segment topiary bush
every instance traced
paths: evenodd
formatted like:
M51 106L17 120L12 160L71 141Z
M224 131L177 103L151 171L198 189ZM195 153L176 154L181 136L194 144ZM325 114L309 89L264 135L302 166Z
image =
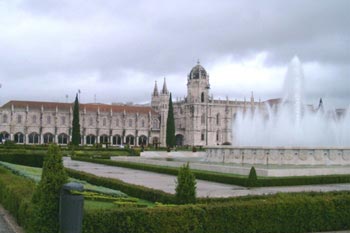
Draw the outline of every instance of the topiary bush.
M31 233L57 233L59 230L59 197L61 188L64 183L66 183L68 178L63 166L61 152L58 146L54 145L50 145L48 150L48 154L44 162L41 180L38 185L36 189L32 199L33 207L33 211L31 226L28 232Z
M257 185L258 179L257 181L257 176L256 171L253 165L250 170L250 171L247 182L247 187L256 187Z
M176 201L178 204L182 204L195 203L196 201L196 180L194 175L191 171L189 167L189 163L183 165L179 170L176 185L176 192L175 197Z

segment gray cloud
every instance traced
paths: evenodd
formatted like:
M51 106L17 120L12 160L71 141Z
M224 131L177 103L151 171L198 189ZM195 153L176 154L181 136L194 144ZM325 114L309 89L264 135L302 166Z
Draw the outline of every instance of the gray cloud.
M165 76L172 76L174 80L168 80L170 89L180 96L185 95L185 86L177 83L186 83L186 75L199 57L204 67L210 67L218 61L229 55L237 61L251 57L265 51L268 55L265 63L266 67L285 66L296 53L304 63L320 63L319 70L312 72L311 80L318 76L324 77L323 84L329 95L349 102L348 85L350 77L349 71L350 55L350 31L348 27L350 2L346 0L329 1L325 0L269 1L183 1L149 1L75 0L46 0L17 0L0 3L0 81L3 85L4 99L33 98L41 97L31 91L18 92L20 85L36 83L32 90L38 93L47 89L40 83L51 83L57 80L65 80L51 92L52 99L58 95L62 96L84 86L90 97L99 92L102 100L107 102L131 100L137 102L147 101L155 80L161 80ZM310 88L310 95L316 96L325 91L321 89ZM278 91L270 91L266 93L261 92L262 98L274 96ZM229 92L229 89L213 90L214 93ZM90 80L92 86L85 84L83 80ZM259 87L253 87L249 89L259 91ZM94 82L87 78L94 76ZM123 94L118 96L112 90ZM7 89L14 87L13 82L18 89ZM133 89L138 92L123 91ZM216 77L210 77L213 83ZM108 88L101 91L97 88ZM241 90L249 93L251 90ZM231 93L238 93L235 89ZM92 101L92 96L87 101Z

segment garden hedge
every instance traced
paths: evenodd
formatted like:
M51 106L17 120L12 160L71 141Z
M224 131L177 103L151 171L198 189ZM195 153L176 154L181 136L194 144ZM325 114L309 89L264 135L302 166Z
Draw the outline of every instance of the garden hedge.
M306 185L323 184L350 183L350 175L335 175L313 176L280 177L257 177L253 184L248 180L248 176L235 176L234 174L230 174L210 172L199 170L191 170L197 179L229 184L237 185L247 187L259 187L282 186L289 186ZM128 168L148 171L172 175L177 175L178 171L178 168L137 163L120 161L104 160L76 157L72 157L73 160L76 160L101 164L113 166L124 167Z
M153 189L138 185L129 184L117 179L108 178L96 176L92 174L74 170L66 168L67 173L70 177L75 178L80 180L84 180L91 184L106 187L113 189L118 190L127 194L131 196L147 200L153 202L171 203L175 203L175 196L171 194L158 190Z
M43 166L43 162L46 152L46 150L45 153L37 153L39 152L33 153L29 153L25 151L15 151L11 152L5 151L0 151L0 161L16 164L34 167L41 167Z
M290 233L346 230L350 230L350 197L349 193L345 193L338 195L329 194L315 195L278 195L271 198L261 198L254 200L238 200L230 202L215 204L187 205L171 207L162 207L143 209L138 209L99 211L89 211L85 212L83 223L83 233L126 233L130 232L137 233L145 232L160 233L166 232L169 233L207 233L222 232L239 233L264 232L275 233L279 232Z
M31 202L31 198L35 188L35 183L28 179L13 174L8 170L0 166L0 202L11 214L17 221L19 225L23 226L26 230L30 223L30 218L32 209Z
M312 193L290 194L280 194L271 196L247 197L225 199L194 205L170 206L164 206L152 208L134 208L130 207L111 210L85 210L83 220L83 233L132 233L164 233L183 233L203 233L221 232L240 233L251 232L262 233L266 232L273 233L281 232L288 233L350 230L350 192L335 192L333 193ZM32 216L29 202L35 186L32 181L15 175L0 166L0 201L25 229Z

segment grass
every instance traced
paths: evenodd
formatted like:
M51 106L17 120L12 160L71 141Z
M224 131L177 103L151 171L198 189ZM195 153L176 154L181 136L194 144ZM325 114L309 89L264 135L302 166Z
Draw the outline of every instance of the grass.
M8 170L10 170L15 174L23 177L28 178L38 183L41 178L42 169L38 168L20 165L14 164L9 163L0 161L0 165ZM103 194L108 195L115 197L123 197L128 198L128 195L118 190L111 189L106 187L93 185L85 181L72 178L68 178L70 182L76 182L84 184L84 190ZM84 200L84 208L89 209L104 209L117 208L117 206L111 202L96 201L90 200ZM146 200L138 199L137 203L141 205L145 205L148 207L154 207L155 204Z

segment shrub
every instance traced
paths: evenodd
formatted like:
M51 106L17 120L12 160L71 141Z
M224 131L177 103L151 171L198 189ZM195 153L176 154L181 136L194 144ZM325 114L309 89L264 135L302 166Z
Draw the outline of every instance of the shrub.
M194 205L186 205L173 207L169 206L141 209L121 209L106 211L99 210L87 211L84 214L83 225L83 233L109 233L150 232L154 233L173 232L195 233L214 232L247 233L254 232L258 233L267 232L274 233L283 232L288 233L305 232L337 231L350 229L350 196L348 192L337 194L321 194L317 195L307 194L290 194L262 197L255 199L248 198L236 199L230 202L210 204Z
M65 172L63 165L61 153L59 147L55 145L50 145L49 147L48 154L43 166L42 177L36 190L33 196L32 201L34 205L33 210L32 222L31 226L29 230L30 233L57 233L59 230L59 199L60 191L64 183L66 183L68 178Z
M11 163L21 165L36 167L42 167L45 154L36 152L34 153L27 152L25 151L16 150L12 152L2 151L0 153L0 161L8 162Z
M189 163L186 163L188 164L182 166L179 170L177 178L176 187L176 193L175 195L177 203L182 204L195 203L196 201L196 180L194 175L191 171L189 167Z
M0 166L0 202L11 214L17 221L19 225L20 225L26 229L30 225L28 216L32 217L31 210L31 205L30 201L35 188L35 183L32 181L23 177L21 177L11 173L10 171Z
M257 177L256 171L253 165L250 170L250 171L247 182L247 187L255 187L257 184L257 180L258 182Z

